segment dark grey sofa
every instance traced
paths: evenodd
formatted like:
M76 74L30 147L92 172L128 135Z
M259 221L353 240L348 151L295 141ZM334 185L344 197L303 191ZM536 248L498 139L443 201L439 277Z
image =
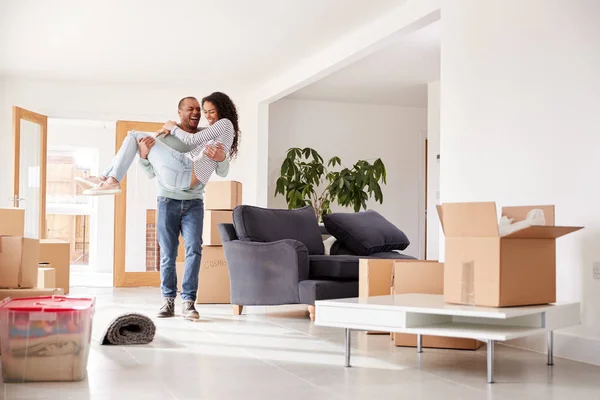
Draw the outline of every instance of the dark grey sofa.
M230 275L231 299L236 314L241 314L243 306L264 305L308 304L311 316L314 320L314 304L316 300L358 297L359 258L415 259L392 250L404 250L410 243L404 234L376 213L372 212L332 214L325 219L325 226L319 226L313 208L309 207L293 210L278 210L242 205L233 210L233 224L222 224L218 226ZM322 235L326 231L338 239L331 249L331 255L326 255ZM363 242L376 238L376 243L357 243L356 230L360 231ZM380 235L381 231L387 231L386 235Z

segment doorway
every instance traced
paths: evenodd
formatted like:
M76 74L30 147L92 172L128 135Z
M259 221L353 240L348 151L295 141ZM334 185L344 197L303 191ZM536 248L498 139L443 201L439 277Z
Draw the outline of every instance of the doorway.
M47 211L47 237L62 240L71 244L71 287L112 287L113 223L113 205L111 199L100 199L82 195L83 189L76 183L75 177L96 175L101 171L102 165L114 155L115 123L108 121L74 119L48 118L47 182L47 191L46 207Z

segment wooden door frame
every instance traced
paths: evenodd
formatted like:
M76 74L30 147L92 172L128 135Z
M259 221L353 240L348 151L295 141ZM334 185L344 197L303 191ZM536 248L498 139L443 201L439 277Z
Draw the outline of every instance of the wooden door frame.
M424 246L424 260L427 260L427 248L428 236L427 238L428 232L428 201L428 158L429 154L428 149L428 137L425 140L425 216L424 233L425 237Z
M46 238L46 185L47 155L47 125L48 117L13 105L13 151L14 157L13 196L13 206L17 208L16 199L21 196L20 191L20 169L21 125L20 121L25 120L37 124L41 126L40 135L41 133L40 154L40 205L39 238L42 239Z
M113 287L138 287L145 286L156 287L160 286L160 272L156 271L132 272L126 272L126 227L127 205L127 176L120 182L121 188L121 192L115 196L114 203L114 251L113 274ZM133 130L143 132L155 132L163 127L163 123L144 122L134 121L117 121L116 126L116 141L115 152L118 151L129 132Z

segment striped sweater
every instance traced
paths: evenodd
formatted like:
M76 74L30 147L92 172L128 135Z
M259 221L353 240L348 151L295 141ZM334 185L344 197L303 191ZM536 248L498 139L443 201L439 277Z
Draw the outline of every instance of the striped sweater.
M194 171L196 176L203 185L206 185L216 168L218 163L204 154L205 145L214 145L221 143L227 157L231 148L235 134L234 127L229 119L224 118L219 120L212 125L201 129L198 133L191 134L176 126L171 129L171 133L186 144L195 146L195 148L186 154L193 162Z

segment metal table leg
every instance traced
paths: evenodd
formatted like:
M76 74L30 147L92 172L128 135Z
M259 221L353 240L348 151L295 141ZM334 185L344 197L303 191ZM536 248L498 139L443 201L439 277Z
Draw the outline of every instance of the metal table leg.
M422 336L423 335L419 334L417 336L417 353L422 353Z
M551 366L554 365L553 358L553 331L551 331L547 333L547 365Z
M345 365L346 367L350 367L351 346L351 329L346 328L345 331Z
M493 340L488 340L487 347L487 380L489 384L494 383L494 347L495 341Z

